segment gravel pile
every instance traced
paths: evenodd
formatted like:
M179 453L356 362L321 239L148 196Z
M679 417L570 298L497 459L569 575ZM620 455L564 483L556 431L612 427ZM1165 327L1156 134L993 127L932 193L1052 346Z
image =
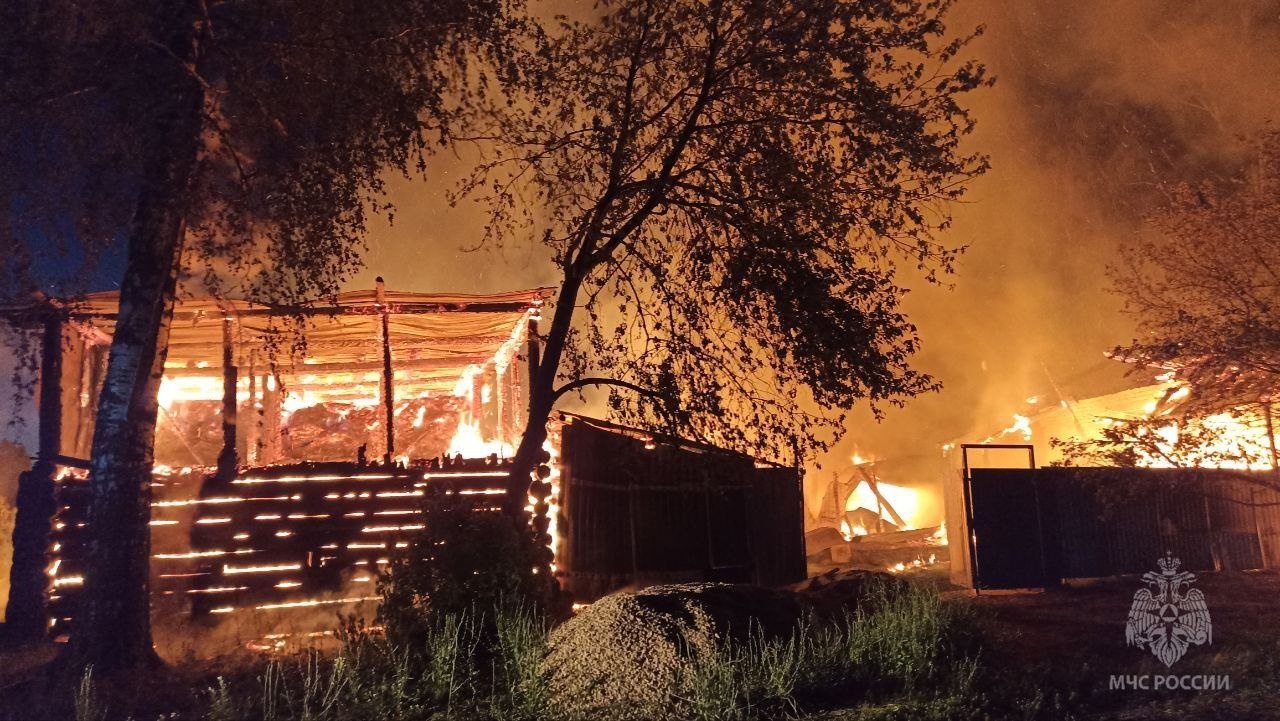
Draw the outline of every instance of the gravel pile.
M681 690L697 658L728 641L741 641L757 631L772 639L790 633L801 617L801 607L794 593L742 585L699 583L651 587L635 593L611 595L592 604L550 634L550 650L543 669L549 682L556 717L620 720L666 718L678 710Z

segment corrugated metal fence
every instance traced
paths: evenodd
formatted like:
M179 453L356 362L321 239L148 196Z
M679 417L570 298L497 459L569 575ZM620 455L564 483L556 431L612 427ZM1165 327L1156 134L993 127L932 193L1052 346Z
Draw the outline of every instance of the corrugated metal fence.
M565 583L579 600L591 600L619 587L657 583L708 580L776 585L801 580L804 576L802 491L796 469L757 466L751 458L739 454L674 442L664 442L579 420L563 426L562 494L564 547L560 550Z
M1202 571L1259 569L1280 566L1280 492L1265 485L1274 479L1269 473L1208 469L1052 468L1034 469L975 469L971 471L968 516L971 522L976 585L989 589L1025 585L1029 578L1049 584L1062 580L1139 573L1152 569L1155 559L1171 551L1187 570ZM1010 504L1009 483L1030 488L1031 495ZM1017 539L1008 537L1015 527Z

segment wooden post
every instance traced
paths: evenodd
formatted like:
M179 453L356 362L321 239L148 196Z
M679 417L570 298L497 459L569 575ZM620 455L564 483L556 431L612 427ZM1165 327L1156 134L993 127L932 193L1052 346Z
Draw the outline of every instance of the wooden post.
M46 570L51 520L56 510L54 487L56 459L60 454L61 430L62 319L53 311L45 319L42 333L38 406L39 421L37 458L33 468L20 475L17 496L17 515L12 539L13 547L9 596L6 609L6 632L13 640L33 640L42 637L46 630L46 593L49 581Z
M865 480L877 501L876 518L876 533L883 533L883 524L884 502L880 495L873 479L869 477Z
M234 480L239 462L237 450L237 396L238 374L234 354L234 338L233 329L234 319L230 313L224 310L224 316L222 322L222 359L223 381L222 416L222 449L218 457L217 466L218 477L225 482Z
M1271 398L1267 398L1263 403L1264 416L1268 438L1271 458L1271 462L1273 474L1280 478L1280 452L1278 452L1274 424Z
M264 377L263 386L263 408L262 413L263 427L259 434L262 447L259 463L263 465L278 461L283 456L281 433L282 397L281 382L275 370L272 366Z
M252 466L259 464L261 455L260 446L261 420L262 412L258 402L258 380L256 368L257 351L250 351L248 369L249 373L248 384L248 408L251 414L251 421L246 430L245 454L247 463Z
M494 370L494 380L491 397L494 404L496 420L496 431L495 435L500 448L507 442L510 436L508 422L506 415L507 409L506 388L506 370L495 363Z
M481 371L473 375L471 380L470 399L470 412L471 420L480 438L484 439L483 428L484 413L482 388L484 381L484 376L485 372L483 368Z
M110 342L108 338L105 343L97 342L87 345L85 351L86 367L87 371L80 390L85 400L80 418L75 448L69 450L78 458L88 458L91 453L92 438L97 411L101 382L105 373L107 354L109 350Z
M635 514L636 497L637 493L636 478L628 473L628 514L630 555L631 575L629 579L629 584L639 584L638 550L638 537ZM710 554L710 547L707 552Z
M1220 572L1223 568L1223 563L1221 553L1216 534L1213 529L1209 495L1206 482L1202 479L1201 482L1201 489L1203 504L1203 514L1206 527L1205 531L1210 547L1211 559L1214 572Z
M1250 505L1252 513L1252 518L1255 529L1255 534L1259 545L1260 559L1260 567L1264 569L1268 568L1268 559L1265 544L1265 539L1261 527L1258 515L1258 509L1256 495L1256 489L1250 485L1249 491L1250 493Z
M52 464L61 451L62 412L61 393L62 359L62 319L55 314L45 320L42 337L39 404L38 461Z
M527 329L527 351L528 375L527 382L531 389L534 382L540 362L540 345L538 333L538 322L535 317L531 317L528 322ZM531 405L533 399L533 393L530 391L528 401ZM530 404L530 413L532 409Z
M383 397L386 419L386 425L384 463L389 465L393 456L395 447L394 436L394 392L392 360L389 327L389 308L386 303L385 296L385 284L383 279L380 275L376 280L376 294L377 302L381 312L381 337L383 362L382 379Z
M507 403L508 413L512 417L508 424L511 429L512 447L520 442L520 434L525 430L525 424L520 415L520 364L517 364L515 357L511 357L511 364L507 364L507 391L512 394Z

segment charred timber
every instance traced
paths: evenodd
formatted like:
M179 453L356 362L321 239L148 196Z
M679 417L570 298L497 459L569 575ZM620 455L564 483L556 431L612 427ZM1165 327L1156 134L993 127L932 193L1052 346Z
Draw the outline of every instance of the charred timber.
M239 460L236 446L237 434L237 396L238 374L234 356L233 318L229 315L223 319L223 340L222 371L223 375L222 424L223 446L217 462L219 477L225 479L234 477Z
M449 313L523 313L536 305L525 301L503 302L451 303L389 303L386 312L392 315L419 315ZM377 316L384 312L381 308L371 305L333 306L282 306L277 305L239 309L236 314L241 317L301 317L354 315L361 316ZM22 308L0 310L0 317L11 318L19 321L40 318L52 311L38 309ZM73 309L64 314L71 320L116 320L119 313L88 311L78 311ZM175 311L173 321L197 321L209 315L204 311Z
M17 513L13 535L13 551L10 575L10 590L6 612L6 632L14 640L32 640L40 638L45 632L45 597L48 581L45 571L49 546L50 522L55 513L54 476L60 452L62 409L61 400L62 352L62 318L58 315L46 316L42 338L40 369L38 455L34 468L20 475L17 497Z
M287 366L280 369L281 375L298 375L367 372L382 372L387 367L384 361L372 362L328 363L302 364L292 367ZM460 366L484 363L490 357L483 355L467 355L441 359L415 360L399 360L394 363L395 370L455 370ZM167 367L164 372L166 377L215 376L223 366L212 365L200 368Z

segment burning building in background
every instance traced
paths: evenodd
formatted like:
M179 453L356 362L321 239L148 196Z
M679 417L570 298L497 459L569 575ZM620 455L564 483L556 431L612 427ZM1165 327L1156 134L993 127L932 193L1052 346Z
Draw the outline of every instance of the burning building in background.
M384 290L380 282L376 290L342 293L328 305L288 308L206 299L180 301L174 312L159 400L153 491L153 587L159 600L176 596L175 608L204 616L347 605L372 598L374 577L395 550L407 546L430 479L487 507L504 491L504 456L525 425L522 357L536 338L537 313L548 292L542 289L484 296L404 293ZM116 312L117 294L103 292L72 304L45 303L7 310L7 320L30 338L39 361L37 469L25 476L19 499L7 623L44 623L45 600L55 630L70 622L84 574L88 458ZM555 498L547 496L536 503L545 517Z
M977 430L943 445L943 454L955 458L955 449L962 444L1030 444L1040 466L1067 461L1061 441L1099 440L1106 430L1118 424L1136 421L1150 422L1161 441L1138 453L1136 465L1153 468L1178 466L1181 459L1160 453L1156 446L1170 447L1177 441L1178 423L1184 419L1183 409L1190 397L1190 389L1172 380L1172 373L1162 369L1147 369L1108 359L1100 362L1083 374L1028 395L1021 406L1010 409L1006 427ZM1223 448L1203 448L1200 457L1213 459L1199 465L1247 470L1273 468L1273 462L1264 414L1259 410L1243 408L1235 412L1219 413L1196 421L1220 432ZM958 468L959 459L949 464Z
M340 294L332 305L303 308L268 308L237 301L192 300L181 302L175 311L162 385L156 444L156 464L171 468L215 466L225 449L227 427L235 428L235 458L249 467L290 461L353 460L361 446L369 459L407 460L452 455L482 457L508 449L523 425L521 356L547 289L475 297L365 290ZM71 341L64 359L64 392L76 397L63 421L63 447L69 456L87 457L99 383L106 367L115 294L95 294L71 311L67 334ZM290 331L293 318L302 324L297 335Z
M920 459L911 457L878 461L855 455L850 466L832 475L824 490L818 512L808 517L807 552L811 574L831 568L855 568L896 572L920 569L935 564L945 556L946 534L936 479L928 474L919 475Z
M995 588L1052 584L1064 579L1137 572L1146 558L1172 549L1197 570L1271 568L1280 558L1280 485L1274 482L1277 466L1276 443L1268 409L1245 408L1192 419L1183 412L1192 391L1172 380L1172 372L1140 368L1108 359L1081 375L1027 397L1004 428L972 433L942 445L942 455L949 470L942 476L947 525L957 542L949 550L951 580L958 585ZM1119 467L1105 454L1073 455L1067 448L1084 449L1105 443L1123 452L1128 462ZM1198 428L1212 431L1187 448L1180 448L1180 435ZM1108 430L1123 426L1145 435L1108 437Z
M1030 387L1023 403L1009 408L1003 425L981 428L941 444L936 452L875 460L857 456L822 487L820 504L806 516L810 572L836 567L909 570L948 560L951 580L961 586L981 585L975 548L980 542L973 530L975 507L988 524L985 548L1024 549L1055 545L1065 533L1098 539L1099 549L1061 551L1072 558L1058 561L1065 573L1081 573L1067 561L1082 563L1098 576L1124 571L1125 565L1115 547L1133 540L1107 536L1125 530L1126 520L1093 527L1111 501L1103 497L1133 495L1121 503L1139 504L1129 511L1140 516L1141 504L1155 516L1137 523L1153 534L1149 545L1180 545L1189 557L1207 559L1201 568L1260 568L1280 558L1280 519L1267 504L1272 490L1266 482L1277 468L1276 447L1264 409L1247 408L1186 422L1184 410L1191 391L1171 380L1171 373L1106 359L1082 373L1058 382L1047 376L1043 387ZM1038 469L1060 465L1111 466L1115 463L1098 456L1069 457L1064 447L1087 447L1106 438L1109 430L1134 422L1144 423L1145 442L1132 445L1133 469ZM1180 435L1196 427L1210 429L1209 442L1179 453ZM1039 585L1055 561L1047 557L1020 561L1041 569L1021 576L1030 585ZM1192 507L1201 509L1193 520L1175 518ZM1209 492L1195 485L1195 473L1203 473ZM975 480L989 490L974 497L971 486ZM1170 498L1161 500L1150 495L1163 487ZM1028 472L1025 477L1000 476Z
M331 628L333 613L376 600L376 576L421 528L422 504L433 496L459 498L477 512L499 511L509 472L509 458L526 425L528 359L537 357L539 310L549 293L545 289L481 296L389 292L378 289L340 294L331 304L285 309L237 301L189 300L177 304L160 391L152 506L152 586L156 609L172 618L235 619L252 634L278 636L280 626ZM782 584L803 578L799 471L761 466L746 456L575 416L561 416L549 426L545 480L531 485L529 508L563 586L584 600L639 581L720 579ZM96 294L75 305L40 304L8 311L9 321L36 337L40 368L37 470L23 474L7 622L48 624L58 633L74 622L77 594L84 581L88 458L116 307L116 294ZM299 613L327 611L299 624Z

